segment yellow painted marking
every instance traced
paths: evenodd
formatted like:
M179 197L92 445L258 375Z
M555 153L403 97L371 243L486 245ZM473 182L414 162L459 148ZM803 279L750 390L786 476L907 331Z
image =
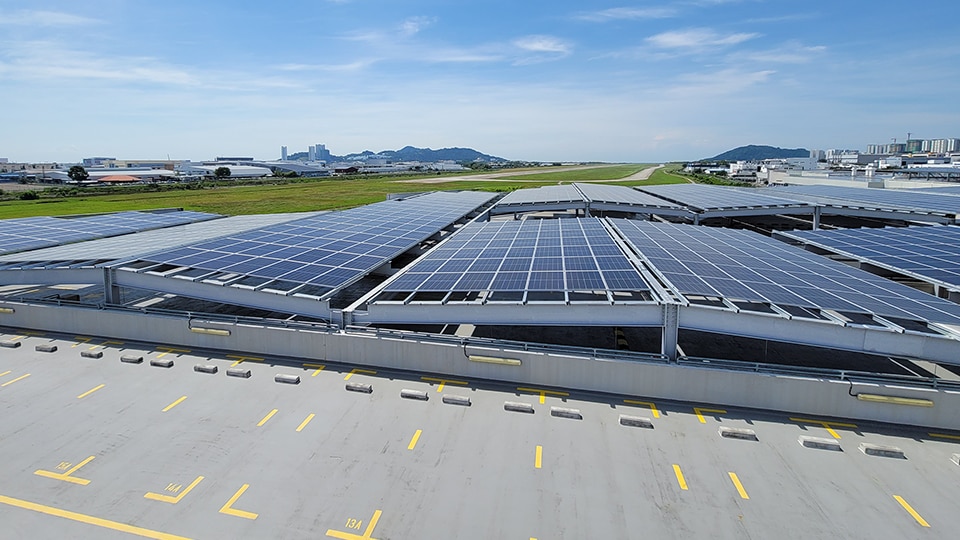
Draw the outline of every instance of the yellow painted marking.
M297 427L296 432L301 432L307 425L315 416L315 414L311 413L305 418L301 424Z
M304 364L302 365L306 368L315 368L315 370L311 375L311 377L316 377L325 367L324 365L314 364Z
M700 423L706 423L706 420L702 413L710 413L718 415L721 414L725 414L728 412L725 410L718 409L700 408L695 408L693 409Z
M537 394L539 394L540 398L539 400L540 404L544 404L546 395L551 395L561 397L565 397L570 395L566 392L555 391L543 389L530 388L522 387L518 387L517 390L521 392L527 392Z
M682 490L689 490L683 474L679 465L677 464L673 464L673 469L680 488Z
M44 336L44 333L40 332L28 331L26 331L24 332L25 336Z
M190 351L189 349L185 349L168 347L156 347L156 350L163 351L157 355L157 358L162 358L168 354L173 353L189 353Z
M415 447L421 435L422 431L418 429L414 434L409 444L408 445L408 450L413 450Z
M361 374L375 375L377 371L356 368L351 370L344 378L344 381L348 381L353 375L358 373Z
M248 356L236 355L226 355L227 359L228 358L237 360L230 366L234 367L244 362L263 362L265 358Z
M82 343L87 343L93 339L93 338L89 337L79 336L75 336L74 339L78 342L73 344L71 347L74 348L78 346Z
M162 408L162 412L167 412L182 402L188 397L186 396L182 396L173 402L163 409Z
M923 527L930 527L930 525L901 497L897 495L893 495L894 499Z
M841 439L840 435L831 428L836 427L857 428L856 424L838 422L817 420L813 419L797 418L792 417L788 420L795 422L806 424L812 424L822 426L834 439Z
M184 537L160 532L131 525L91 516L27 501L0 495L0 503L10 506L66 519L77 522L157 540L190 540Z
M935 433L928 433L929 437L941 438L951 440L960 440L960 436L956 435L945 434ZM0 374L1 376L6 374Z
M659 418L660 415L657 407L654 402L641 401L625 399L624 403L628 404L645 406L649 408L654 418Z
M17 341L26 338L26 335L19 335L11 338L7 341Z
M95 458L95 456L90 456L63 473L56 473L44 470L38 470L33 473L36 475L53 479L60 480L81 485L86 485L90 483L90 480L70 476L75 472L87 464Z
M261 427L271 418L278 412L278 409L273 409L263 417L263 418L257 425L257 427Z
M0 387L4 387L19 381L26 378L30 376L29 372L28 374L26 374L6 382L2 384L0 384Z
M537 447L536 445L535 462L535 468L539 470L542 466L542 446L538 445Z
M248 488L250 484L244 484L223 506L219 511L221 513L253 520L257 518L258 514L232 508L232 506Z
M144 495L144 498L155 500L172 504L176 504L201 482L205 478L202 476L198 476L194 481L176 496L165 495L149 492Z
M10 371L9 370L2 373L0 373L0 377L8 375L8 374L12 372Z
M730 478L737 490L739 494L742 499L749 499L749 497L742 485L737 475L732 472L727 472Z
M104 348L108 345L123 345L124 343L125 342L115 341L104 341L103 343L94 345L90 347L89 346L89 350L94 350L98 348L98 347L102 347Z
M326 536L337 538L344 540L376 540L371 536L381 516L382 511L378 509L374 513L363 535L359 535L330 529L326 530Z
M467 381L463 381L446 379L427 377L421 377L422 380L430 382L434 382L439 383L437 388L437 392L442 392L446 384L449 384L465 386L469 384Z
M105 384L101 384L77 396L77 399L81 399L105 387Z

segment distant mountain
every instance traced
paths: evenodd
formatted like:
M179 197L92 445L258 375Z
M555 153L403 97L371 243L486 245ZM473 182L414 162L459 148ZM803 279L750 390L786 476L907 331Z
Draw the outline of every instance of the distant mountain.
M760 145L748 145L736 148L707 159L704 161L756 161L766 159L781 159L799 157L809 157L810 153L809 150L801 148L793 149L787 149L776 147Z
M349 154L344 156L332 156L333 160L349 161L364 160L375 158L385 158L391 161L411 161L432 162L448 160L459 162L481 160L479 161L497 162L508 161L503 158L485 154L471 148L446 148L434 150L429 148L419 148L407 146L399 150L387 150L377 153L367 150L360 153Z

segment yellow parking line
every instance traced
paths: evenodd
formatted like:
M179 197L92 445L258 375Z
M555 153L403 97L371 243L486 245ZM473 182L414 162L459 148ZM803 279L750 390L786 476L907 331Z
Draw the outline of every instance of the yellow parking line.
M680 488L682 490L689 490L683 474L679 465L677 464L673 464L673 469Z
M237 360L230 366L234 367L244 362L263 362L265 358L239 355L226 355L226 358L233 359Z
M232 508L232 506L248 488L250 484L243 484L241 488L224 504L219 511L221 513L253 520L257 518L258 514Z
M832 428L835 427L858 428L855 424L839 422L792 417L788 420L804 424L812 424L821 426L835 439L841 439L840 435Z
M257 427L261 427L278 412L278 409L273 409L263 417L263 418L257 425Z
M65 510L58 508L0 495L0 503L10 506L86 524L152 539L157 540L190 540L184 537L143 528L127 524Z
M296 432L301 432L315 416L315 414L311 413L305 418L301 424L297 427Z
M936 438L939 438L951 440L960 440L960 436L956 435L936 433L928 433L928 436ZM1 376L6 374L0 374Z
M162 358L168 354L175 353L187 353L192 352L188 349L177 348L169 347L156 347L155 349L162 352L156 356L158 358Z
M539 470L542 466L542 446L538 445L537 447L536 445L535 462L535 468Z
M63 473L55 473L51 471L41 470L34 471L34 474L40 476L53 479L60 480L80 485L88 485L91 480L70 476L95 458L95 456L90 456ZM67 466L70 464L65 464L63 465Z
M26 378L30 376L29 372L28 374L26 374L6 382L2 384L0 384L0 387L4 387L19 381Z
M413 450L415 447L421 435L422 431L418 429L414 434L409 444L408 445L408 450Z
M627 404L638 405L649 407L654 418L659 418L660 415L657 407L654 402L641 401L625 399L623 402Z
M8 374L12 372L9 370L2 373L0 373L0 377L8 375Z
M192 483L176 496L165 495L149 492L144 495L145 498L173 504L176 504L201 482L205 478L202 476L198 476Z
M693 409L700 423L707 423L703 413L712 413L717 415L722 414L726 414L727 412L726 410L705 408L697 408L693 408Z
M344 381L349 381L354 374L362 374L375 375L377 371L356 368L351 370L344 378Z
M77 399L81 399L105 387L105 384L101 384L77 396Z
M187 396L183 396L173 402L163 409L162 408L162 412L167 412L182 402L187 398Z
M901 497L897 495L893 495L894 499L923 527L930 527L930 525Z
M454 380L438 378L428 377L421 377L421 381L422 380L429 382L434 382L438 383L437 392L442 392L446 384L449 384L465 386L469 384L467 381Z
M311 377L315 377L319 375L319 374L325 367L324 365L314 364L304 364L302 365L306 368L315 368L315 370L311 375Z
M739 494L742 499L749 499L748 495L736 474L732 472L727 472L730 478L737 490Z
M547 394L554 396L561 397L565 397L569 396L569 393L565 392L542 389L523 387L518 387L516 391L522 392L526 392L530 393L539 394L539 400L540 404L545 404L545 398Z

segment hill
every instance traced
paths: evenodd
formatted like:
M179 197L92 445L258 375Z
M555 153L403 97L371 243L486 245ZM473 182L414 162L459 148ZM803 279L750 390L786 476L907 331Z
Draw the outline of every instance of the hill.
M334 156L335 159L340 159L345 161L362 160L373 158L385 158L391 161L411 161L432 162L448 160L460 162L477 160L491 162L507 161L503 158L485 154L470 148L444 148L435 150L428 148L419 148L407 146L399 150L387 150L376 153L369 150L359 153L342 156Z
M801 148L793 149L787 149L776 147L761 145L748 145L736 148L707 159L707 161L756 161L766 159L781 159L797 157L807 157L810 155L809 150Z

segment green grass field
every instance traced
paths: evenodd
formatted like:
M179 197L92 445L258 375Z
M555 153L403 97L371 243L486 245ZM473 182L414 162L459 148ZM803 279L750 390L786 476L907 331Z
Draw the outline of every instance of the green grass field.
M574 171L518 175L493 181L485 180L458 180L456 176L423 177L424 183L411 182L409 177L361 178L340 178L288 183L205 188L198 190L183 190L44 198L31 201L14 200L0 201L0 219L48 215L71 215L178 207L190 210L230 215L294 212L351 208L385 200L386 194L393 193L459 189L466 190L509 191L517 189L557 184L559 177L568 181L624 178L650 165L618 165L614 166ZM683 178L668 176L662 169L655 172L650 180L621 182L628 185L684 182Z

